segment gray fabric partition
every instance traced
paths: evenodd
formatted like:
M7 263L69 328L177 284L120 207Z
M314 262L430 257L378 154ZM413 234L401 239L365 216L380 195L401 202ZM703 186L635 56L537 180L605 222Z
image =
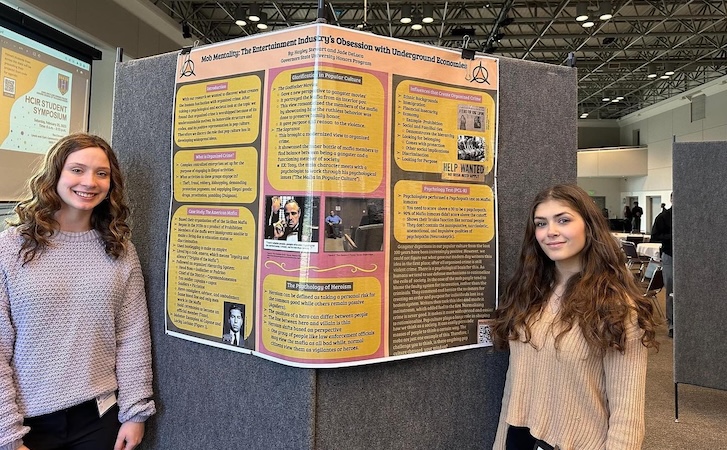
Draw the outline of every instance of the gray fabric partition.
M156 391L159 413L150 423L143 449L218 449L244 447L254 449L479 449L490 447L494 439L508 355L481 349L345 369L295 369L252 356L243 355L166 336L164 330L165 253L171 178L171 123L176 53L121 64L117 67L112 141L126 172L134 221L134 239L145 271L151 316ZM501 59L498 180L500 283L512 272L520 246L529 203L537 191L555 182L575 182L577 137L576 70L517 60Z
M673 215L674 288L674 382L727 390L727 326L727 277L725 273L725 256L727 252L727 242L722 233L727 227L727 216L724 212L727 199L727 185L724 180L727 167L727 142L700 142L696 143L675 143L673 147L673 194L675 207Z

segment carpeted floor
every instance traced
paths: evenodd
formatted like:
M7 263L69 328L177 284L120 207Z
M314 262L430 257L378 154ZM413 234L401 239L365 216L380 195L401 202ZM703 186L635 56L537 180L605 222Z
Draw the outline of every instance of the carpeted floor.
M679 422L675 424L674 415L673 341L668 336L665 324L660 330L657 337L661 344L659 352L652 351L649 356L646 392L646 431L643 450L706 450L727 449L727 392L708 388L679 384ZM659 298L663 306L664 298L663 290Z

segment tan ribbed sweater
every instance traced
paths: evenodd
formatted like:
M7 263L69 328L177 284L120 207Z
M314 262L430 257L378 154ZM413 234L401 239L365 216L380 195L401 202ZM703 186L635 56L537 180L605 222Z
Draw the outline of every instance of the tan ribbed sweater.
M518 341L510 341L510 355L500 418L493 450L504 450L508 425L529 427L532 435L564 450L641 450L644 431L645 380L648 350L640 342L643 332L633 319L626 329L627 340L624 353L608 349L605 355L589 346L583 337L580 328L574 327L560 340L558 352L554 347L554 322L557 316L546 306L540 318L532 327L532 345Z

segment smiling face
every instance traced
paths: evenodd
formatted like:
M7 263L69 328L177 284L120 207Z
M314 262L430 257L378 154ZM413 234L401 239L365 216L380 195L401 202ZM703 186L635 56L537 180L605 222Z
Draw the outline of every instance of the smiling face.
M581 252L584 248L586 243L586 227L582 216L564 202L550 199L541 203L536 207L534 215L535 237L544 253L554 262L558 271L562 273L574 273L581 270Z
M69 154L65 162L57 184L56 190L62 201L62 208L58 211L57 218L82 218L87 219L90 226L90 219L93 209L103 201L109 192L111 184L111 170L109 160L103 149L96 147L88 147Z

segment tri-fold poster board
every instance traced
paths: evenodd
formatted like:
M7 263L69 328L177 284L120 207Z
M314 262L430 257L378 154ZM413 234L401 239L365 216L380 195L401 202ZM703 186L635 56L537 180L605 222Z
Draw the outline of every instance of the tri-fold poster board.
M363 364L491 345L488 324L497 299L497 236L496 185L498 97L498 60L486 57L464 58L459 51L418 44L322 24L314 24L191 49L179 55L176 71L172 147L172 185L167 254L166 329L170 335L262 357L297 367L337 367Z

